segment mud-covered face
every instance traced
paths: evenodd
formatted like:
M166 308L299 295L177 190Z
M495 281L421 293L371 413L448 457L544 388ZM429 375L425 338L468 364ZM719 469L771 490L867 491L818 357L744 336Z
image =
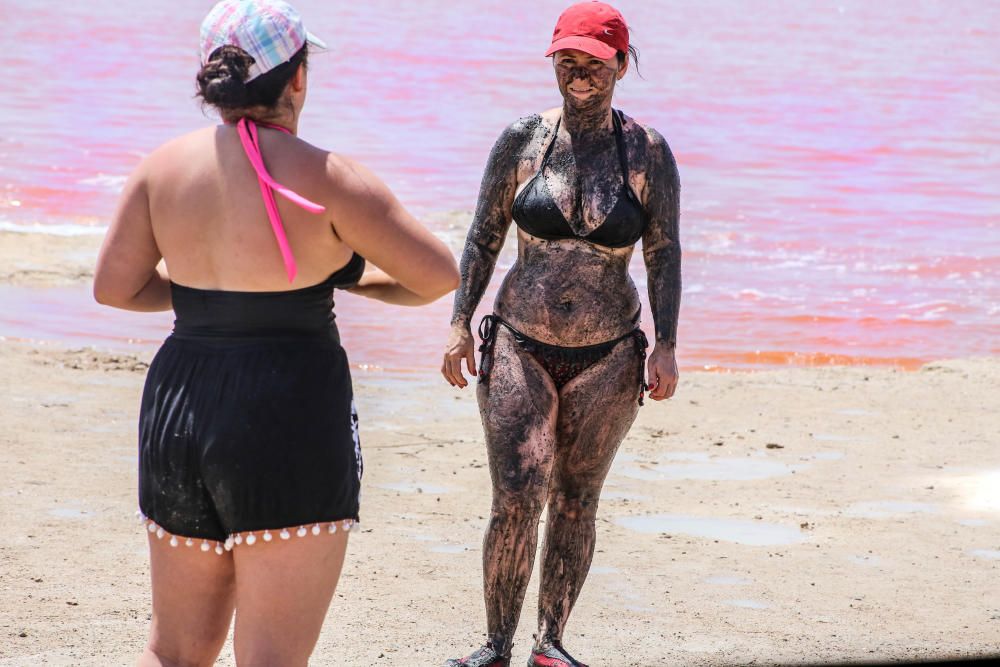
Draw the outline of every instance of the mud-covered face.
M553 55L553 63L560 92L567 103L576 106L585 106L610 99L613 94L616 81L624 75L628 65L627 58L620 64L617 56L603 60L582 51L574 50L560 50Z

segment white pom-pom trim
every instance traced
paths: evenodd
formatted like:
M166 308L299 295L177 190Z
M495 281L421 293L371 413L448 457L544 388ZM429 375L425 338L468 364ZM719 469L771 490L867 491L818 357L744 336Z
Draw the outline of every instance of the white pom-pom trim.
M257 535L253 532L231 534L223 541L217 541L202 539L199 547L201 551L206 552L214 550L216 554L222 555L227 551L231 551L237 546L244 544L251 546L257 542ZM182 538L186 547L194 546L196 538L179 536L172 534L138 511L136 515L140 523L144 523L149 534L155 534L159 540L169 535L169 543L171 547L178 547ZM298 537L303 538L310 534L317 537L323 533L321 522L293 527L282 528L278 534L282 540L290 540L292 530ZM339 529L345 532L356 531L360 529L360 523L352 519L344 519L326 523L327 534L335 534ZM265 529L261 535L264 542L273 542L274 536L270 529Z
M139 510L136 514L140 522L145 524L146 530L152 535L154 533L159 540L169 537L168 543L170 547L175 548L180 546L182 539L185 547L191 547L195 544L195 539L190 537L179 536L169 532L155 522L146 517ZM221 555L224 551L232 549L234 542L239 541L239 536L231 536L224 543L220 542L215 542L214 550ZM203 539L200 545L201 551L208 551L212 549L211 541Z

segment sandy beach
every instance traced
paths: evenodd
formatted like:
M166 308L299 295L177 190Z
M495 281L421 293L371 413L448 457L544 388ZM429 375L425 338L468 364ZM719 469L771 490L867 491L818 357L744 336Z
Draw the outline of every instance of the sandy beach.
M604 490L595 563L565 638L572 653L593 666L714 665L931 658L1000 654L1000 358L935 361L912 373L884 368L794 368L748 373L684 373L676 398L660 405L648 401L620 452ZM0 665L130 665L145 641L150 607L145 533L136 522L135 430L139 396L149 355L7 339L0 346ZM358 370L355 375L366 465L360 531L352 535L348 561L312 665L437 665L480 642L485 619L480 586L481 535L490 506L488 472L473 391L455 391L434 375L404 376ZM0 283L13 289L86 283L99 237L55 238L37 234L0 233ZM524 664L534 623L536 581L531 585L515 647L514 664ZM230 644L218 664L233 664Z

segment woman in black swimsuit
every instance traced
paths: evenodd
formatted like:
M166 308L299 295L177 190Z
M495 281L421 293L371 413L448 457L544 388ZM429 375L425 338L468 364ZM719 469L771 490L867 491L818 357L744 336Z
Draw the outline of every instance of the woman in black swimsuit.
M449 249L409 215L383 183L360 164L302 141L295 134L307 91L308 36L296 11L280 0L223 0L203 20L199 94L225 121L175 139L145 157L126 183L98 261L93 292L100 303L131 310L175 310L175 326L149 368L139 415L139 507L149 542L152 585L152 628L139 665L214 665L235 615L234 648L237 664L305 666L317 640L343 564L349 530L358 522L362 463L349 366L333 316L335 287L395 303L424 304L448 292L459 280ZM383 270L365 270L366 259Z
M492 511L483 546L488 643L468 657L447 662L450 667L501 667L509 664L512 642L534 560L539 516L547 504L548 520L542 556L538 630L529 665L564 667L579 665L562 647L563 630L588 572L595 548L595 519L601 488L617 449L633 422L643 398L646 340L639 328L639 296L627 270L634 246L641 239L656 339L646 368L651 399L662 400L673 395L678 377L674 353L680 296L679 178L673 157L663 136L611 107L615 83L624 76L634 55L624 20L615 9L601 2L583 2L569 8L559 19L550 50L563 106L516 122L503 132L490 156L461 264L461 276L442 373L453 386L466 387L462 364L476 375L471 319L489 281L511 221L518 226L518 259L502 283L492 314L479 325L482 339L478 397L487 443L493 487Z

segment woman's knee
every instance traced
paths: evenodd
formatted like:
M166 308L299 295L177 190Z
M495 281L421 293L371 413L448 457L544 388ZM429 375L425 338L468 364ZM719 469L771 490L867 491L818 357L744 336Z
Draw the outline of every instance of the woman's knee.
M174 646L154 640L149 642L139 662L139 667L212 667L215 663L221 646L194 645L189 644Z
M549 514L554 517L558 517L565 520L574 521L584 520L593 521L596 517L599 501L599 489L582 491L578 490L570 491L555 489L550 493L549 502Z
M544 508L547 491L541 480L537 480L507 484L502 483L494 486L492 506L492 513L494 518L505 519L522 519L530 521L537 521Z
M294 655L286 648L267 642L244 642L235 649L237 667L304 667L308 665L309 655L301 656Z

